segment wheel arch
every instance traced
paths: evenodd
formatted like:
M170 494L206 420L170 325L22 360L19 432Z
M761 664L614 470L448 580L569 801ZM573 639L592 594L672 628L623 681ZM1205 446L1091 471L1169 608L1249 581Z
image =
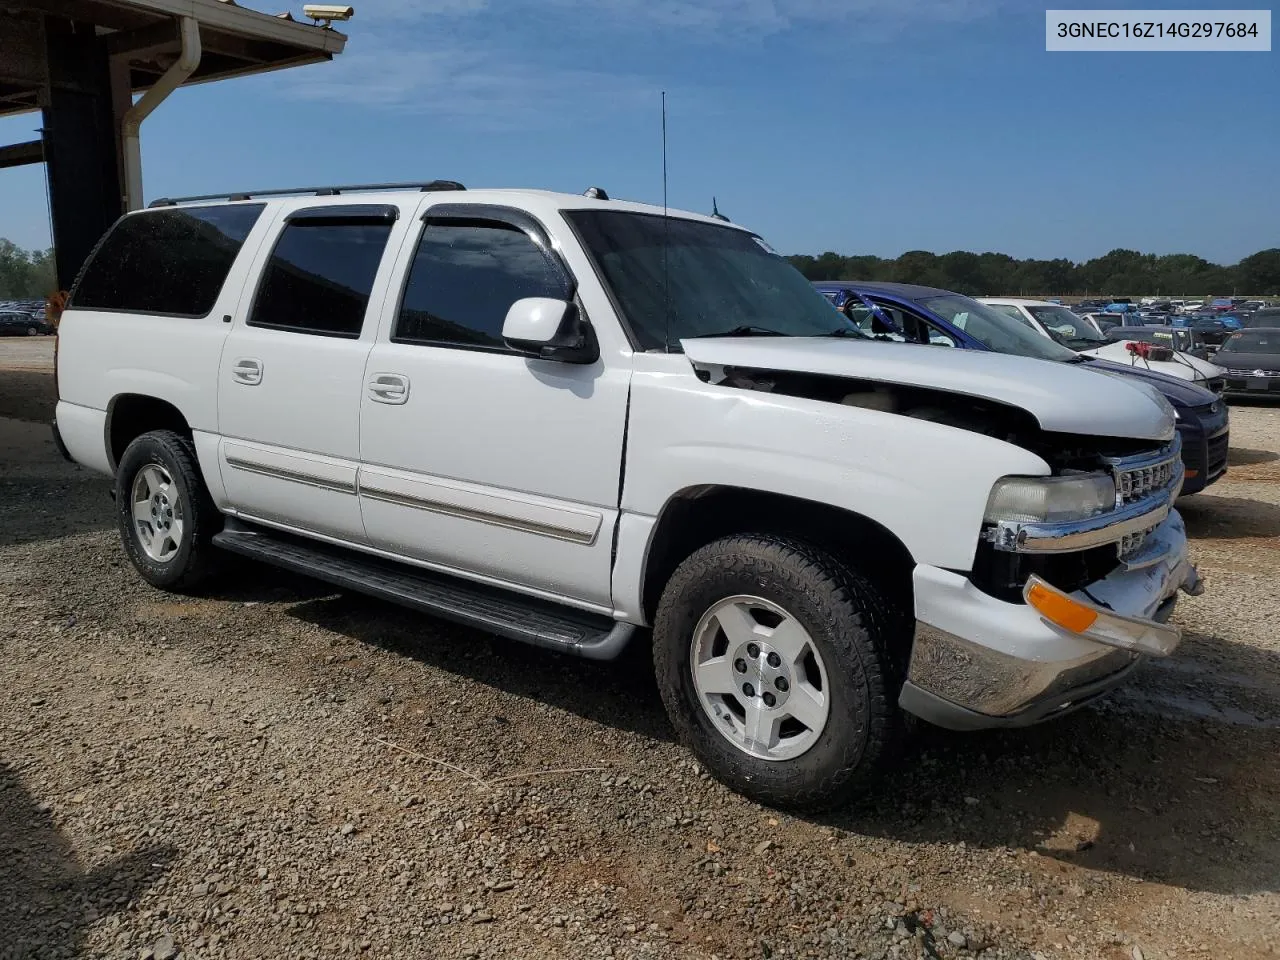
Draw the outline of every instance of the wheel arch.
M179 408L169 401L145 394L121 393L113 397L108 404L104 426L104 439L109 465L114 472L124 451L135 438L151 430L168 429L191 440L193 432L186 417Z
M914 607L911 574L916 561L901 539L879 521L855 511L798 497L758 489L720 485L705 485L684 488L669 497L659 514L648 543L640 588L645 619L652 623L663 588L678 565L697 549L725 536L751 532L793 537L809 542L855 568L878 585L889 599L913 616Z

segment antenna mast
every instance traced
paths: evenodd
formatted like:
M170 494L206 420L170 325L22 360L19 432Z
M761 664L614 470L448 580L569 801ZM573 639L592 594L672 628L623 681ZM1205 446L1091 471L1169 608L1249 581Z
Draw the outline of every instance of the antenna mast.
M667 144L666 93L662 90L661 101L662 129L662 177L663 199L663 217L664 229L662 263L663 269L664 307L664 352L670 352L670 301L668 271L669 229L668 204Z

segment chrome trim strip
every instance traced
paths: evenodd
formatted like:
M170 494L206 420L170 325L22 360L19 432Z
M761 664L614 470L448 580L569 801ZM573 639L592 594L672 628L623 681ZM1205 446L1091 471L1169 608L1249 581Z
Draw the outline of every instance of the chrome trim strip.
M1058 523L1029 523L1013 521L1002 521L995 523L989 533L989 538L997 550L1023 553L1048 554L1078 551L1117 542L1127 535L1143 531L1159 524L1166 518L1183 484L1184 470L1179 460L1175 470L1175 479L1171 486L1160 493L1086 520Z
M357 491L354 481L349 483L284 468L268 466L229 455L223 457L227 465L239 470L273 478L285 480L332 491L354 495Z
M1182 444L1181 435L1175 433L1174 437L1168 444L1152 452L1124 457L1103 457L1101 461L1117 472L1127 472L1159 465L1170 460L1180 457Z
M359 485L359 495L370 499L447 516L474 521L583 545L593 545L597 538L599 527L587 535L571 529L529 521L481 510L474 510L432 499L417 497L369 486L362 481Z

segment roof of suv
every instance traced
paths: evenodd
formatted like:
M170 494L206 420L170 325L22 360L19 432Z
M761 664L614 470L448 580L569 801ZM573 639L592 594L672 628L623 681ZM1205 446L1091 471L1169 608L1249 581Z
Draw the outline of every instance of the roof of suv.
M531 210L597 209L663 215L663 206L633 201L595 198L582 195L535 189L515 188L451 189L434 190L412 189L363 189L335 187L320 189L350 190L325 196L312 192L273 193L269 191L228 194L219 198L202 197L159 200L134 214L151 210L242 203L262 203L290 208L373 203L395 203L406 206L416 206L425 196L451 203L509 205L514 201ZM671 208L665 211L671 216L743 230L747 228L709 215Z

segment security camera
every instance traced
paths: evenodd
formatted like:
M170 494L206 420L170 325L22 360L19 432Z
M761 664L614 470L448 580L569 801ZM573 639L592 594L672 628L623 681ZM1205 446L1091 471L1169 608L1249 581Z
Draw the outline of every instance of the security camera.
M350 6L306 4L303 8L304 15L316 22L347 21L354 15L354 8Z

